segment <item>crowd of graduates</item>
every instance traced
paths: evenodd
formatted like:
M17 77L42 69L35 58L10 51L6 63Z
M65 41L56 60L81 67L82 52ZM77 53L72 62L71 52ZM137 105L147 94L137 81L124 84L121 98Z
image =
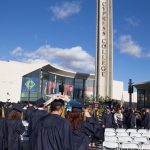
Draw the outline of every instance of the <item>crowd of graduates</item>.
M25 132L25 128L23 124L23 120L29 123L28 128L28 137L29 135L28 147L25 149L32 150L88 150L90 143L96 140L102 140L103 131L97 118L93 116L90 109L88 103L84 104L76 103L78 104L72 104L72 108L71 111L65 111L64 107L65 105L65 101L69 102L67 96L62 96L56 95L46 102L42 100L43 99L39 100L34 104L14 103L0 103L0 150L22 150L23 148L21 139L21 135Z
M122 108L110 109L110 107L106 107L104 113L103 111L102 120L102 126L105 128L116 128L137 129L146 129L150 130L150 109L148 108L140 110L142 111L137 111L135 108L125 109Z
M119 107L111 110L109 106L106 106L101 118L99 118L99 110L97 106L96 108L90 103L71 103L72 109L68 111L65 110L65 103L70 101L67 96L55 95L46 102L42 99L38 100L34 104L18 103L0 103L0 150L24 150L22 145L21 136L25 131L25 128L23 124L23 120L29 123L28 128L28 137L29 135L28 147L25 149L32 150L88 150L90 146L96 147L95 146L96 141L103 141L104 133L105 128L138 128L150 129L150 113L149 109L145 109L140 112L134 109L130 109L126 110Z

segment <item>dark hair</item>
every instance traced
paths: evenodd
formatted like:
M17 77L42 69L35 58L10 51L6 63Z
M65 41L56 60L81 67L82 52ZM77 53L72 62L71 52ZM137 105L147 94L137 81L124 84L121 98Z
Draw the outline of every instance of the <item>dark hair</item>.
M50 109L51 113L53 111L60 111L58 110L62 109L63 106L56 106L52 105Z
M69 112L66 117L71 123L73 129L77 129L79 125L84 119L84 114L81 112L74 113L70 112Z
M8 118L8 120L12 120L17 119L21 120L21 112L20 112L13 110L9 113Z

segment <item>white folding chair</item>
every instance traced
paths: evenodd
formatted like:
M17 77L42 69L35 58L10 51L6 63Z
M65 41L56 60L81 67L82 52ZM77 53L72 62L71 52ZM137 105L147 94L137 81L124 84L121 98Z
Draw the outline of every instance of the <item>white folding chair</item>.
M130 136L131 137L140 137L143 136L139 133L132 133L131 131Z
M125 137L119 136L118 137L118 141L119 143L123 143L126 142L124 143L131 142L133 141L131 137L127 136L126 137L124 136Z
M134 139L133 137L133 142L142 143L147 143L148 141L148 139L144 137L135 137Z
M119 144L116 142L104 141L103 144L103 149L107 148L112 149L114 149L118 150L119 148Z
M146 133L144 133L143 132L142 137L150 138L150 132Z
M130 135L126 132L119 132L115 135L118 136L123 136L121 137L125 136L125 137Z
M126 132L129 133L137 133L137 129L127 129Z
M144 133L148 133L148 130L146 129L140 129L139 128L138 133L142 133L140 134Z
M109 141L116 142L118 141L118 138L115 136L105 136L105 141Z
M115 132L115 129L113 128L105 128L105 132Z
M117 127L116 132L126 132L126 129L118 128Z
M142 144L140 149L143 150L150 150L150 143L146 143L148 144Z
M139 150L139 145L134 143L122 143L120 147L122 148L120 149L134 149Z
M115 136L117 134L114 132L105 132L104 135L107 136Z

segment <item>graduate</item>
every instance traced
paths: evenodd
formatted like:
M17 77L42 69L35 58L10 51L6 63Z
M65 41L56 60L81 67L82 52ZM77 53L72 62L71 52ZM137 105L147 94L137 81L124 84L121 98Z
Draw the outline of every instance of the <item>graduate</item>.
M44 104L45 101L42 99L38 99L40 100L37 100L34 106L28 108L26 112L26 119L27 119L29 123L28 132L29 136L30 148L32 150L34 149L34 144L36 140L35 133L37 131L33 131L35 130L37 125L38 125L39 120L45 116L49 114L42 108Z
M150 112L148 108L145 110L145 115L142 121L143 128L146 129L150 130Z
M111 112L109 107L106 107L106 111L103 115L102 118L102 122L103 126L102 124L103 128L113 128L115 123L114 121L114 117L112 113Z
M128 111L130 112L128 117L128 121L127 128L135 129L136 127L136 121L135 110L136 109L132 108Z
M25 127L23 126L21 118L22 118L22 111L23 111L19 104L13 104L12 110L13 109L10 113L9 112L7 124L8 128L8 150L21 150L21 139L20 135L22 135L24 133L25 129Z
M5 150L6 147L7 149L7 126L4 114L4 109L3 104L4 103L0 102L0 150Z
M50 102L46 103L45 107L49 105L50 103L51 107L51 112L49 115L42 117L38 123L38 126L36 126L37 135L35 136L38 138L36 138L34 150L73 150L72 145L72 132L70 122L66 119L61 117L62 114L64 110L64 101L57 96L51 99Z
M71 123L73 130L73 144L74 150L88 150L89 148L90 141L90 137L95 137L100 138L101 129L99 123L91 116L89 111L86 109L83 110L83 105L81 104L73 104L72 106L72 110L69 114L68 112L67 118Z

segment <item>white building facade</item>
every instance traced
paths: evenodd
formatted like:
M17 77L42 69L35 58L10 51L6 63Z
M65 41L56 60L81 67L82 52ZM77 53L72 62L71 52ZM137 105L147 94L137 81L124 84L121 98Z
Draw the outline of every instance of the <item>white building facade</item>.
M5 103L9 98L11 102L16 102L20 101L22 96L20 95L27 95L28 98L28 91L27 91L23 93L23 87L26 88L25 83L27 82L23 82L24 76L33 72L40 69L50 73L53 77L53 82L47 82L47 78L45 74L41 75L40 73L38 76L38 80L40 84L37 89L37 93L41 93L37 96L37 98L42 96L42 92L47 91L46 87L52 88L47 85L53 86L53 90L51 89L50 90L48 94L52 94L50 92L54 91L54 93L58 91L57 88L61 83L62 80L64 80L65 87L66 93L70 93L73 97L71 98L80 99L84 98L83 95L93 96L94 98L95 88L95 75L85 74L81 73L81 74L64 70L59 69L54 67L49 64L39 63L32 63L34 64L12 61L0 61L0 101L4 101ZM113 84L112 88L113 90L112 95L112 99L118 100L122 100L126 102L130 101L129 100L129 95L127 91L124 91L124 86L122 81L119 81L113 80ZM136 104L137 97L136 93L133 93L133 102L135 102ZM43 90L39 90L42 89L41 85L44 85ZM57 77L57 81L55 81L56 79L56 75ZM40 77L43 76L42 78Z

